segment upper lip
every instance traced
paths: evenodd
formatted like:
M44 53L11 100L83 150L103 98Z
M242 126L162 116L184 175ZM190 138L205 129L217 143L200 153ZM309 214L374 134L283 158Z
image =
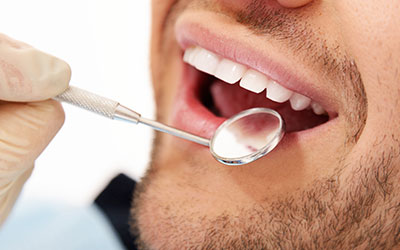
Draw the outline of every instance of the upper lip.
M193 13L190 19L186 18L183 14L181 19L178 19L175 27L177 40L183 50L194 45L199 46L215 53L225 58L232 60L261 72L277 82L284 87L308 97L320 104L328 113L332 117L337 115L337 109L335 100L331 94L314 81L305 72L307 67L303 65L294 66L293 58L288 58L279 53L279 50L274 49L272 44L268 44L266 40L262 48L257 48L251 44L251 34L247 37L239 36L235 36L235 27L240 30L236 25L232 25L229 32L225 32L226 29L213 28L217 24L222 22L208 22L214 24L210 28L201 20L197 20ZM301 75L295 73L297 69L302 69Z

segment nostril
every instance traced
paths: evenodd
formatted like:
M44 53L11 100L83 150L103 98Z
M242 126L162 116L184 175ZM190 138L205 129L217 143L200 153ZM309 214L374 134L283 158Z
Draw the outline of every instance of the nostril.
M279 4L283 6L283 7L290 8L298 8L306 5L313 1L311 0L277 0Z

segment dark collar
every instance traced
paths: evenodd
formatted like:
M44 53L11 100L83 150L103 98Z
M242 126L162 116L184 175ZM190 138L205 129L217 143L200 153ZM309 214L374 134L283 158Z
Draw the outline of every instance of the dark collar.
M129 222L130 220L130 210L132 202L133 197L133 193L136 186L136 182L125 175L121 174L112 179L111 181L103 191L99 195L94 202L100 209L105 215L112 225L120 240L123 244L128 250L136 250L137 248L134 244L135 238L130 232Z

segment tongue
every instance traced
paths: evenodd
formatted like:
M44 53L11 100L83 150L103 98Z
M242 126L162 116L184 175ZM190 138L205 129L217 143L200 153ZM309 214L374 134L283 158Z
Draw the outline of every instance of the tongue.
M250 108L261 107L269 108L275 110L280 113L286 123L286 128L287 132L299 131L311 128L321 124L325 122L329 119L328 116L317 116L311 110L295 111L291 109L289 101L282 104L274 102L266 98L266 94L265 91L259 94L253 93L242 88L237 84L231 85L216 79L210 86L211 97L214 104L215 113L220 116L228 118L242 111Z

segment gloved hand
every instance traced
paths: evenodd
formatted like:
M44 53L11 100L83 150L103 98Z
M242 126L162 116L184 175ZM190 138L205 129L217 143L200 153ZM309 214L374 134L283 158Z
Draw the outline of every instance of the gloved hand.
M64 121L64 114L61 105L57 102L49 99L64 91L68 87L71 73L69 65L61 60L37 50L28 45L0 34L0 225L4 222L21 190L24 183L31 174L35 160L45 148L61 127Z

